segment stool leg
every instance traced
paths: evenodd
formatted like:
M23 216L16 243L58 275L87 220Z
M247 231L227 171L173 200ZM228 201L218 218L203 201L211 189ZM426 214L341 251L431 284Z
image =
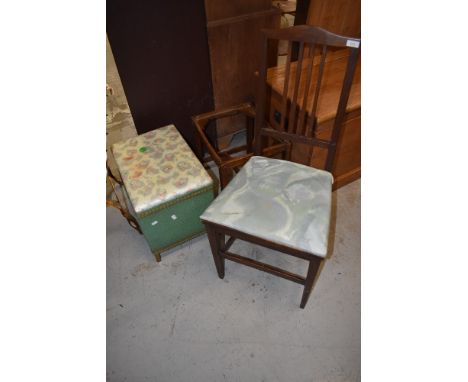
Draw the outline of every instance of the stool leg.
M153 253L155 257L157 262L161 262L161 259L160 252L156 251L153 251Z
M314 258L309 261L309 265L305 283L302 297L300 305L301 310L302 308L303 310L307 302L312 289L313 283L322 260L316 259L318 258Z

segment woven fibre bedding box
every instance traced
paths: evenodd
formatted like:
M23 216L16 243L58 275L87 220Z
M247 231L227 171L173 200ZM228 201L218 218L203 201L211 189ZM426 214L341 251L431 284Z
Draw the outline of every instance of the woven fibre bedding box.
M174 125L169 125L112 145L112 151L124 184L132 212L136 218L149 245L157 260L160 261L160 253L205 232L199 217L214 199L214 185L213 181L191 150Z

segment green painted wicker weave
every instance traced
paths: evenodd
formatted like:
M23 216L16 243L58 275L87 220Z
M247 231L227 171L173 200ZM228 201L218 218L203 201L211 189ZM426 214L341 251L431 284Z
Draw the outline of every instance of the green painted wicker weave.
M134 214L151 249L159 262L161 252L203 233L204 229L199 217L212 201L214 194L214 185L213 181L177 130L174 125L169 125L113 145L112 150L124 184Z

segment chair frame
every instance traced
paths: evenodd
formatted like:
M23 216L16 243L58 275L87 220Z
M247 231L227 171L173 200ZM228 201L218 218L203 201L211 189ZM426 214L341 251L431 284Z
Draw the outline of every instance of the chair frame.
M323 258L311 254L307 252L296 249L267 240L221 225L206 221L203 221L207 232L213 257L219 278L223 279L225 275L225 259L239 263L303 285L304 287L300 308L304 308L310 295L315 278L320 267L323 262ZM230 248L236 239L242 240L278 251L288 255L309 261L308 269L306 277L302 276L256 260L235 254L229 251ZM230 238L226 241L224 241L227 234Z
M327 171L332 172L337 142L345 114L353 77L360 50L360 39L337 35L318 27L301 25L288 28L271 30L262 30L264 38L262 45L262 64L259 75L256 112L247 104L218 113L207 113L203 118L193 117L197 129L210 118L243 112L255 119L253 142L254 153L229 160L226 165L208 143L208 150L216 163L220 162L220 177L224 176L223 172L227 166L241 166L247 162L253 154L258 155L265 154L262 144L268 137L284 141L282 150L287 150L290 156L290 142L306 144L328 149L325 167ZM281 244L257 237L253 235L202 219L207 232L218 276L223 280L225 272L225 259L233 261L274 275L304 285L300 308L304 308L309 298L316 277L325 258ZM323 46L313 100L311 117L316 120L317 101L320 93L320 84L328 46L350 48L350 52L330 141L315 138L314 127L308 129L305 108L309 92L313 55L309 63L310 69L306 79L306 95L301 109L297 103L298 89L305 44L311 44L310 54L315 55L316 44ZM281 114L280 130L271 129L265 121L265 105L267 90L266 79L267 73L266 58L268 39L289 40L289 52L286 65L286 73ZM230 248L236 239L242 240L278 251L308 261L308 268L306 277L230 252ZM288 127L286 128L286 115L288 104L288 86L292 47L293 42L299 42L299 51L293 96L289 112Z
M238 105L198 115L191 118L196 129L196 149L199 159L203 163L213 160L216 164L219 170L220 188L223 189L240 169L241 166L246 163L248 159L253 156L253 138L255 114L255 110L252 104L248 103L244 103ZM217 150L210 141L206 133L206 129L211 121L233 116L245 114L247 121L246 125L247 139L246 145L223 150ZM283 158L289 157L291 145L286 142L281 142L261 150L262 154L269 157L281 154ZM245 155L238 157L232 157L230 154L243 151L247 151ZM203 147L207 147L208 155L205 159Z

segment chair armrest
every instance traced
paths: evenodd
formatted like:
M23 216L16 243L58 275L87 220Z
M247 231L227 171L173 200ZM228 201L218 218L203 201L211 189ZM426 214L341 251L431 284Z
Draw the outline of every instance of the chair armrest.
M196 134L200 140L197 143L198 149L200 152L200 157L203 153L201 143L205 146L211 157L219 167L222 162L222 160L206 135L204 127L208 121L204 122L197 119L196 120L197 116L191 117L196 129ZM203 158L201 156L200 159L202 162Z
M224 162L221 167L225 169L240 167L244 165L251 157L255 155L254 153L249 153L242 156L236 157ZM290 144L285 142L284 143L280 143L266 148L262 150L262 155L268 157L272 157L278 154L283 152L289 148L290 148Z
M239 114L244 114L248 117L255 118L255 111L253 107L250 103L244 103L238 105L209 112L198 115L192 117L192 120L196 128L196 130L201 141L205 146L211 157L219 167L223 161L223 160L211 143L206 135L205 130L206 125L209 121L226 117L233 116Z
M236 115L242 113L248 116L248 117L255 118L255 111L253 107L250 103L245 103L234 106L220 109L214 111L201 114L192 117L192 121L197 125L204 128L209 121L214 119L218 119L222 118Z

